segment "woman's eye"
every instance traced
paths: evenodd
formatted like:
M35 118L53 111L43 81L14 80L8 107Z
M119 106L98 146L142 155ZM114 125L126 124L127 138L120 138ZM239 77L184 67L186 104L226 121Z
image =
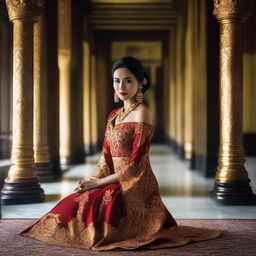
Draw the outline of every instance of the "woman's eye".
M117 80L115 80L114 83L119 83L119 81Z
M126 83L131 83L131 80L126 80Z

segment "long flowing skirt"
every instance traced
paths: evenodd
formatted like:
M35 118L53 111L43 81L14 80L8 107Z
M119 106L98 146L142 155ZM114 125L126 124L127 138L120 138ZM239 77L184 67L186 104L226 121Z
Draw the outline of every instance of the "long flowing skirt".
M123 194L119 184L111 184L101 188L94 189L81 193L73 193L61 200L55 207L29 227L20 233L20 235L30 237L51 244L63 246L92 249L95 250L110 250L116 248L121 248L130 250L142 247L153 249L157 248L172 247L184 245L192 241L199 241L212 239L218 237L220 233L218 230L212 230L181 226L178 226L176 222L166 208L166 218L160 230L156 233L142 233L131 236L133 233L126 229L128 220L126 214L127 210Z

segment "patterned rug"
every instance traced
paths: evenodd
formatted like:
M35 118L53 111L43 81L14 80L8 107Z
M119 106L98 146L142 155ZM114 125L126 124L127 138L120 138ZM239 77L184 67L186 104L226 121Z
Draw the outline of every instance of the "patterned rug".
M195 243L191 243L188 245L176 248L169 248L154 250L139 249L132 251L126 251L121 249L112 251L94 251L83 249L72 248L49 245L33 239L19 236L18 233L33 223L36 219L0 219L0 256L21 256L25 255L34 256L39 256L43 255L52 256L58 255L65 256L79 256L84 255L89 256L93 255L108 256L133 256L131 255L146 256L154 255L161 256L215 256L219 255L224 256L252 256L256 255L256 220L240 220L226 219L222 220L216 219L195 219L191 220L177 219L178 224L217 229L222 230L222 234L218 239Z

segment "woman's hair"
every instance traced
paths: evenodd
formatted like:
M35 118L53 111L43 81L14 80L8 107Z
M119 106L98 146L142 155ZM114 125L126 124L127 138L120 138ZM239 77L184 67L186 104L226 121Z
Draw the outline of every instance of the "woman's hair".
M145 77L146 81L147 80L146 84L143 84L142 87L141 92L143 93L147 91L149 89L150 85L150 78L147 72L145 71L143 66L136 58L127 56L115 61L112 67L112 77L113 77L115 70L119 68L127 68L136 78L139 83L142 83Z

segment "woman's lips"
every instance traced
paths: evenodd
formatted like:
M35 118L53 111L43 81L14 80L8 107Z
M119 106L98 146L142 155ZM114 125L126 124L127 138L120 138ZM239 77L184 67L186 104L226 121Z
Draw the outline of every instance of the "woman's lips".
M120 93L120 95L124 96L125 95L128 93Z

